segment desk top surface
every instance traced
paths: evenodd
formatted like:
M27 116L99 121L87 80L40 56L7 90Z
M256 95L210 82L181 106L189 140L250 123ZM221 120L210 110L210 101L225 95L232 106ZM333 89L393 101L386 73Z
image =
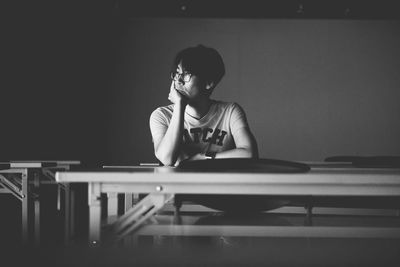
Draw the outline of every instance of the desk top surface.
M127 183L177 182L200 183L218 182L225 183L286 183L284 182L311 183L315 182L330 183L391 183L400 184L400 169L394 168L356 168L348 164L335 164L315 163L310 165L312 169L308 172L298 173L278 173L265 169L232 171L226 170L220 172L195 170L184 170L172 167L125 166L107 166L107 168L93 170L80 170L60 172L55 173L57 182L82 182Z
M12 160L10 161L0 162L0 167L4 169L7 168L33 168L54 167L63 166L68 165L66 166L74 165L78 165L82 162L74 160L22 160L20 161Z
M64 183L87 183L97 188L102 192L120 192L166 194L227 194L262 195L294 195L357 196L400 196L400 169L388 168L355 168L350 165L338 165L312 164L309 172L293 173L275 173L259 170L255 172L251 170L236 172L212 172L193 170L182 170L178 168L166 167L138 167L106 168L97 170L67 171L56 173L56 181Z

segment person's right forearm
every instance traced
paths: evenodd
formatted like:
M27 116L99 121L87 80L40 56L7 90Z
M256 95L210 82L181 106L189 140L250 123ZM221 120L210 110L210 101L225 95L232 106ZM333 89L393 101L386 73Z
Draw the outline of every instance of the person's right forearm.
M183 135L183 129L184 113L186 106L180 103L176 103L174 106L174 111L170 123L169 127L160 143L156 149L155 154L158 159L166 166L170 166L174 165L178 157L180 152Z

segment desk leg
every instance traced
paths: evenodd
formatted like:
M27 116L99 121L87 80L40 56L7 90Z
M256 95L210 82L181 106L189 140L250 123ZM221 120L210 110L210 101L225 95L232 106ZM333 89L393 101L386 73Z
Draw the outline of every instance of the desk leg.
M60 212L61 210L61 187L63 186L59 185L57 187L57 211Z
M22 186L22 233L22 237L21 235L23 245L27 245L28 243L29 228L28 225L29 218L28 215L29 205L28 184L28 174L26 169L24 170L23 170L21 174Z
M310 205L308 205L305 207L306 211L306 215L304 225L307 226L311 226L313 225L312 220L312 211L313 207Z
M313 225L312 218L313 200L312 196L309 196L306 201L305 207L306 211L306 215L304 223L305 226L311 226Z
M69 230L69 234L70 238L75 236L75 193L72 189L70 184L68 184L69 202L70 203L69 208L69 226L70 224Z
M74 236L75 238L75 193L73 189L72 190L72 185L68 183L69 184L65 184L65 188L64 186L65 192L65 243L67 244L71 241Z
M131 193L125 193L124 196L124 213L130 209L131 207L132 209L134 199L134 195Z
M132 193L125 193L124 196L124 214L133 207L134 199L134 194ZM127 235L123 240L124 247L135 246L137 246L138 243L137 238L132 235Z
M89 215L89 246L96 246L100 243L101 223L101 196L100 189L101 185L98 183L88 183L88 193Z
M110 220L113 216L115 218L118 214L118 194L114 192L110 193L107 193L107 216Z
M39 247L40 243L40 190L40 180L39 173L36 171L33 172L33 177L34 177L33 181L34 189L33 187L34 199L34 245Z
M64 245L68 245L71 239L71 229L73 224L73 220L72 216L73 212L72 210L73 206L71 202L72 202L72 194L70 186L70 184L65 184L64 187ZM59 184L59 188L61 187Z

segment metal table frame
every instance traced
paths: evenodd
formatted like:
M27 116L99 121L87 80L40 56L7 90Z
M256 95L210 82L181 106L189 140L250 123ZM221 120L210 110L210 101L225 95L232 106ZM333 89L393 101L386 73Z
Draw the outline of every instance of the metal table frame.
M0 162L0 193L12 195L22 202L22 209L21 236L23 245L33 244L35 246L40 245L40 186L44 184L56 184L55 179L55 175L56 171L65 170L70 170L72 165L79 165L81 161L54 161L48 160L44 161L18 161ZM73 211L74 201L73 193L70 189L70 184L66 183L58 183L57 202L57 210L64 210L65 216L64 237L65 243L70 239L68 238L74 230L74 209ZM10 181L7 175L21 175L21 184L16 184ZM64 208L61 207L61 190L64 191ZM29 229L33 223L33 232L31 235Z

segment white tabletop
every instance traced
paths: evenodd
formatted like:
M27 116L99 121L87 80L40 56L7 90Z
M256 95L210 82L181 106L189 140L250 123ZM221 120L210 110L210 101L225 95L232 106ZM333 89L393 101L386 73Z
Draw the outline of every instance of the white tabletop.
M10 168L32 168L53 167L63 165L79 165L81 161L71 160L12 160L10 161L4 162L0 162L1 165L4 165L9 167Z
M284 194L291 195L343 195L400 196L400 169L375 169L344 167L313 167L310 172L304 173L232 172L218 172L184 171L169 167L133 167L127 168L98 170L92 171L69 171L56 173L56 181L70 183L100 183L104 191L126 192L161 193L214 194L267 194L280 195Z

